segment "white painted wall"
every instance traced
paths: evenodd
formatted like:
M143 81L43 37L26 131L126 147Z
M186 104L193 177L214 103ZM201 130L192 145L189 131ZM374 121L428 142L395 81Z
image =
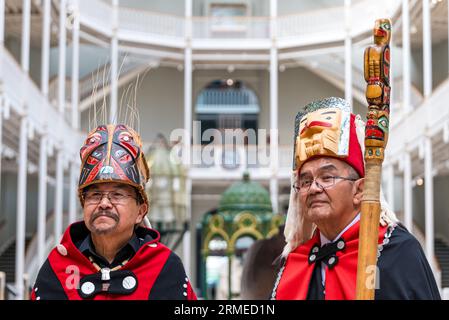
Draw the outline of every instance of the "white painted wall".
M184 15L185 0L172 0L168 1L150 0L143 1L139 0L120 0L120 6L171 14L180 15ZM250 9L249 15L254 16L269 16L269 0L192 0L193 16L204 16L207 12L207 6L211 3L224 3L228 4L237 3L246 3ZM278 12L283 15L302 12L304 11L321 9L325 7L330 7L343 6L345 0L308 0L304 1L278 0Z
M31 79L39 86L40 86L41 61L41 52L40 48L30 46L30 62L29 71ZM21 55L20 41L16 38L11 37L7 37L5 42L5 46L20 66L20 53Z
M159 132L163 134L168 138L172 129L183 127L183 73L173 68L159 68L150 71L142 82L137 98L137 104L139 108L141 123L141 131L143 139L147 141L153 141Z
M152 142L156 137L158 133L162 133L166 138L169 138L171 131L177 128L182 128L183 124L183 73L174 68L163 68L151 69L145 76L141 73L136 98L136 104L139 110L141 135L144 142ZM89 108L81 113L81 130L87 134L89 127ZM118 98L119 104L127 88L130 83L119 89ZM102 106L103 100L97 101L97 107ZM90 119L93 120L93 112L91 109ZM131 99L134 99L134 94L130 94ZM108 97L106 97L106 105L108 105ZM100 124L100 119L97 124Z
M183 124L183 73L174 68L163 68L151 69L143 79L139 80L140 86L137 92L136 100L140 116L141 135L143 140L149 142L153 141L159 132L168 138L172 130L178 128L182 128ZM124 92L126 86L119 90L119 102Z
M402 173L398 173L401 175L396 175L394 181L394 191L399 190L402 192L394 192L394 206L393 210L396 212L403 212L404 205L403 203L404 199L402 189L403 191L403 178ZM383 189L385 190L384 193L387 189Z
M449 241L449 196L448 198L449 190L449 176L436 176L434 179L434 193L435 191L434 200L435 220L434 224L435 228L435 235L444 237L446 241Z
M425 212L424 189L424 185L420 186L417 186L413 188L412 193L412 201L413 211L412 209L413 215L413 220L415 224L421 231L424 235L425 227Z
M445 175L446 176L438 176L434 177L434 215L435 219L434 224L434 231L436 236L442 236L449 242L449 196L448 198L449 190L449 176ZM424 191L425 181L423 186L417 186L413 188L413 215L414 221L421 230L421 231L425 231L425 208ZM397 189L395 190L399 191L402 189Z
M5 217L9 227L5 228L5 233L0 234L0 248L1 246L2 242L15 235L17 203L17 174L12 172L3 172L1 179L1 194L0 211L1 209L0 220ZM38 178L36 174L32 175L28 174L27 179L27 190L26 213L26 234L33 234L36 232L37 224L38 190ZM54 188L48 185L47 194L47 213L51 212L54 207L54 196L55 192ZM68 192L66 188L64 190L63 211L68 213ZM68 183L67 175L65 177L64 183Z
M156 12L172 14L179 15L184 15L184 10L185 0L172 0L168 1L152 0L144 0L146 1L138 0L120 0L119 3L120 6L146 10Z
M446 40L432 47L432 59L433 63L432 68L433 84L434 88L435 88L448 78L448 44L447 40Z
M440 43L432 46L432 83L434 89L446 79L448 75L448 45L446 40ZM412 82L422 93L423 89L423 56L421 47L416 49L412 50L411 62L412 66L411 71Z
M97 46L91 45L81 44L79 50L80 57L79 70L79 75L80 79L88 75L91 75L93 71L104 65L109 62L110 58L110 51L108 48L104 48ZM50 48L50 72L49 74L50 78L57 76L59 67L59 52L58 47ZM67 78L71 78L72 70L72 54L73 50L71 44L68 44L66 50L66 68L65 72ZM99 74L98 77L101 81L103 74ZM98 75L94 74L95 79Z
M278 15L286 15L294 13L299 13L305 11L322 9L326 7L342 7L344 4L344 0L322 0L304 1L278 0Z
M215 3L220 4L246 4L248 9L248 16L269 16L269 0L208 0L192 0L193 11L192 9L193 16L207 16L210 5Z
M305 68L298 68L286 69L286 71L279 73L279 111L280 145L291 145L293 140L294 120L298 111L302 110L303 107L310 102L332 96L344 98L345 93ZM364 108L356 102L354 108L355 113L360 113L364 118Z

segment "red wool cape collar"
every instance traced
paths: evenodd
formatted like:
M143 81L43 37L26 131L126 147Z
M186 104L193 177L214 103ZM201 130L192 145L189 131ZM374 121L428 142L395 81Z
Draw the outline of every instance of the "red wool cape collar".
M326 268L325 275L325 300L354 300L356 292L357 262L358 258L359 236L359 232L360 220L346 231L342 236L346 244L345 248L341 251L337 251L338 263L332 268ZM303 245L301 245L288 255L284 269L278 286L276 292L276 299L281 300L304 300L306 299L315 263L309 264L308 260L311 249L316 244L320 244L320 234L318 228L313 237ZM379 233L378 244L382 243L387 227L379 226Z
M121 270L131 270L137 278L138 286L134 292L128 295L113 295L105 293L99 293L92 300L120 299L127 300L144 300L148 299L149 294L171 252L169 249L159 242L160 237L157 231L157 238L144 244L136 253L129 262L122 267ZM48 258L50 264L62 286L69 300L82 300L77 290L80 279L87 275L93 274L99 272L89 260L89 259L80 252L71 239L70 230L73 225L67 228L59 246L63 245L64 250L64 254L57 250L58 246L51 251ZM188 294L187 299L196 299L196 298L189 281L187 290ZM34 290L32 300L35 297Z

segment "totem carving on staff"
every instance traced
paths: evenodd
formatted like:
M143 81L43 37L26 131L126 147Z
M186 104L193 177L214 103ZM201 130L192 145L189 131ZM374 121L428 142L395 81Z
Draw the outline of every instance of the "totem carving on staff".
M356 298L360 300L373 300L376 280L377 248L378 230L381 210L380 197L381 176L385 150L388 139L390 106L390 51L389 44L391 36L391 21L387 19L377 19L373 30L374 38L374 44L367 47L364 53L364 78L367 83L366 92L366 97L368 105L367 118L365 133L365 186L362 204L359 240L359 247L356 294Z

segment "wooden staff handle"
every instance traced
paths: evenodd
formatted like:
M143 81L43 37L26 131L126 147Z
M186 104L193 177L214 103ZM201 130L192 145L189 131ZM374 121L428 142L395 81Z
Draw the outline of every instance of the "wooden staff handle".
M365 172L364 193L361 206L361 211L357 273L356 294L356 300L373 300L375 296L375 291L378 277L377 268L378 239L381 209L380 198L381 174L385 148L388 140L390 89L389 83L390 55L389 43L391 32L391 23L389 19L377 19L373 30L374 44L367 47L364 56L364 76L367 83L366 94L368 105L367 121L365 131Z
M379 197L381 173L381 167L376 164L366 164L365 175L365 183L364 194L361 207L360 231L359 232L359 249L357 275L356 300L373 300L375 292L377 272L377 254L378 238L380 215L380 204Z

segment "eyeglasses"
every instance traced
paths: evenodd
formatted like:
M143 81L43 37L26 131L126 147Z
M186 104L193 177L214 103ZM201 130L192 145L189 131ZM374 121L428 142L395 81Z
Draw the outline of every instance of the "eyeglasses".
M313 183L315 182L318 187L322 189L326 189L331 187L335 185L337 179L350 181L354 181L359 180L354 178L337 176L323 175L324 176L319 176L315 178L309 177L308 177L301 179L293 185L293 187L297 193L298 192L303 193L307 193L310 189Z
M120 192L114 191L105 192L95 191L88 191L83 194L85 204L90 205L99 204L102 200L105 195L111 203L112 205L122 204L126 203L127 199L130 198L137 199L132 195L128 194L124 194Z

